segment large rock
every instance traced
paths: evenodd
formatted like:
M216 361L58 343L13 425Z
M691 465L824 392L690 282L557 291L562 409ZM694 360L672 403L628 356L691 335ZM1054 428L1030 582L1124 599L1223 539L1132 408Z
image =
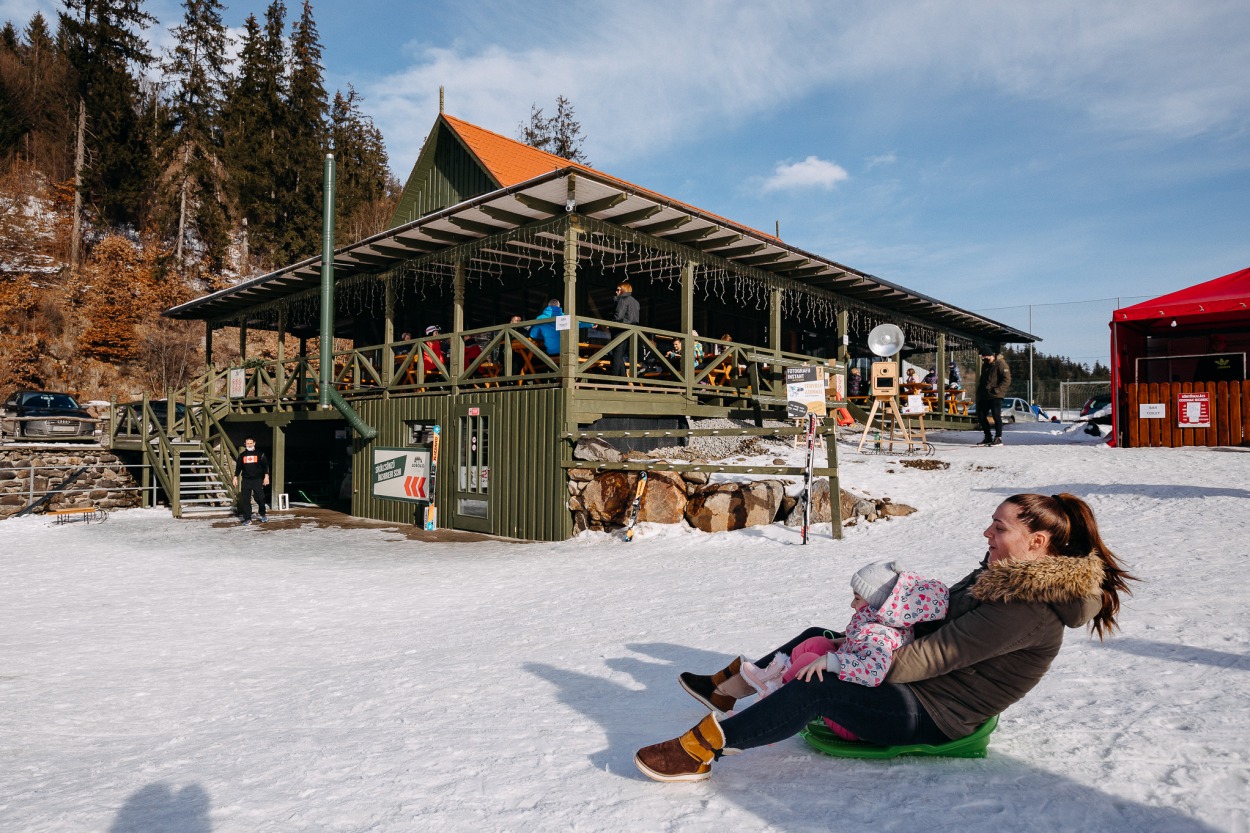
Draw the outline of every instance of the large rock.
M604 440L595 438L586 438L579 441L574 448L573 457L579 460L590 460L604 462L620 462L622 458L621 452Z
M596 476L586 487L581 496L584 505L590 520L605 523L623 524L625 512L633 497L638 475L632 472L610 471Z
M650 472L640 506L639 521L669 524L673 524L682 522L687 501L686 496L686 485L680 474L668 472Z
M829 481L825 476L813 479L812 490L812 511L809 519L811 524L828 523L832 521ZM801 495L795 502L794 506L785 518L785 526L802 526L805 500Z
M687 502L685 518L693 526L705 532L717 532L741 529L751 526L768 525L774 521L785 492L784 484L776 479L743 484L739 483L721 483L704 486L697 489Z

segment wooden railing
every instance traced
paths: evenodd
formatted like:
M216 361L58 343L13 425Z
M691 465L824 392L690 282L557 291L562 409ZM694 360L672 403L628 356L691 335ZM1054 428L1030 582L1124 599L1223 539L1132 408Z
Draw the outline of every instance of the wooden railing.
M560 333L561 339L578 336L577 365L572 374L562 374L560 353L548 354L541 339L529 332L538 320L480 328L334 352L333 386L345 398L370 398L388 393L406 395L441 395L473 389L570 385L575 388L616 388L681 393L693 398L747 399L774 404L785 400L784 367L802 364L830 365L823 359L718 339L699 338L675 331L627 325L591 318L573 319L571 329ZM300 356L285 360L248 360L241 395L230 397L230 369L206 370L177 395L186 407L182 425L170 425L169 434L198 437L213 426L185 421L208 413L218 419L235 410L282 410L317 401L320 387L320 361L318 356ZM618 356L625 374L613 373L613 359ZM687 363L685 354L696 350L696 342L702 355Z

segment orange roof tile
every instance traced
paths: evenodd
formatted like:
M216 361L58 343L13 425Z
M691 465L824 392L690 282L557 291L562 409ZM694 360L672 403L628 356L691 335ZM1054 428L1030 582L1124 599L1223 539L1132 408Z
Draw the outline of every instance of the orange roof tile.
M502 187L506 188L556 170L571 168L587 171L657 201L702 214L712 219L743 228L763 237L778 239L773 235L747 227L742 224L703 210L605 173L584 164L565 159L443 113L442 117Z

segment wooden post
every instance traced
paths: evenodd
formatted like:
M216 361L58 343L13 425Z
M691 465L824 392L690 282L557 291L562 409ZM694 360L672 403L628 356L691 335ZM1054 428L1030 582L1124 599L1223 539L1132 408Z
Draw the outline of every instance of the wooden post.
M459 393L458 379L463 375L464 363L464 344L462 332L464 324L465 265L463 257L457 257L455 264L453 282L452 332L448 371L449 379L452 383L451 391L453 396Z
M838 342L836 354L838 361L845 363L849 361L849 313L845 310L837 312L837 326Z
M286 491L285 482L285 425L274 424L272 428L271 441L271 481L270 486L271 504L276 504L276 496Z
M207 320L205 323L206 328L205 341L205 369L211 371L213 367L213 361L212 357L213 351L213 322Z
M564 313L570 317L570 330L562 335L560 342L560 375L562 387L571 388L577 371L579 359L578 345L579 339L579 330L576 320L576 289L578 246L580 231L576 216L572 215L568 219L565 230L563 260L564 291L563 295ZM571 175L569 189L574 188Z
M770 322L769 329L769 349L778 355L781 350L781 323L782 319L781 288L770 288L769 297Z
M277 318L277 366L275 376L275 396L278 400L282 399L286 389L285 378L285 348L284 344L285 338L286 316L285 309L280 309Z
M681 276L681 329L684 335L684 342L682 364L682 374L685 381L685 392L688 399L692 399L694 394L694 379L696 366L694 353L696 340L693 334L694 275L696 264L692 261L687 261L683 266Z
M247 360L247 325L245 320L241 318L238 323L239 339L240 364Z
M937 340L937 350L935 358L936 365L935 370L935 390L937 405L937 412L936 417L940 424L946 420L947 409L946 404L947 361L946 356L946 333L938 333Z
M392 276L388 275L384 279L384 341L387 346L383 351L383 360L385 367L380 369L380 374L383 386L388 388L394 383L395 359L395 353L393 345L395 332L394 320L395 312L395 288Z
M840 481L838 473L837 440L836 434L830 434L825 439L827 455L827 465L831 472L829 479L829 492L832 533L833 540L841 540L843 536L840 491Z

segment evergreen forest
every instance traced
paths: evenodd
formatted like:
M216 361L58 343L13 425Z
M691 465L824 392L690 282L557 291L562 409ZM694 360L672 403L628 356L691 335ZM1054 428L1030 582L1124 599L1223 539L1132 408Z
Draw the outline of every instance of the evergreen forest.
M0 395L23 387L66 390L88 399L177 389L203 368L203 328L158 317L167 307L315 254L320 246L324 154L336 154L336 245L350 242L385 229L402 187L391 171L382 137L353 88L327 93L321 45L310 0L291 16L281 0L246 18L237 42L229 33L219 0L183 0L180 19L168 26L173 46L158 54L150 47L156 20L143 10L142 0L64 0L55 21L36 13L29 21L7 21L0 31Z

